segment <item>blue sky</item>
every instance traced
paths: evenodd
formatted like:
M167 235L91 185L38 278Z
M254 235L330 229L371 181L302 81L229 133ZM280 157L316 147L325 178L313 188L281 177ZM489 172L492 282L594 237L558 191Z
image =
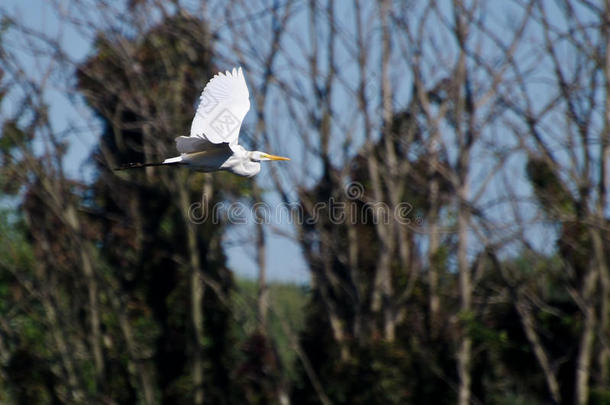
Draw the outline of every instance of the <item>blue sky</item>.
M98 123L77 95L67 96L61 87L51 86L46 98L50 106L51 120L57 133L72 127L81 128L79 131L67 131L70 148L65 160L67 171L72 177L87 180L91 175L91 168L87 163L90 152L96 143L101 129ZM3 7L30 27L50 34L61 33L64 51L74 60L83 60L90 51L90 39L66 26L61 26L49 2L41 0L4 0ZM271 279L305 282L309 279L307 266L296 243L280 234L291 234L295 231L289 223L281 222L267 225L267 271ZM254 251L250 243L253 226L235 224L226 235L225 246L229 266L239 274L255 277L257 270ZM293 135L298 129L293 121L277 119L267 124L279 126L284 137L274 140L277 149L267 152L300 158L304 149L299 136ZM530 53L530 48L526 46L523 55L517 54L521 64L536 65L540 83L529 84L528 91L536 102L541 102L552 93L547 75L552 71ZM397 51L393 56L394 103L397 111L409 101L411 84L410 69L401 69L405 61ZM481 17L492 20L496 34L502 37L506 28L519 21L519 11L510 10L510 2L503 2L500 8L497 3L489 3ZM532 194L523 172L525 157L517 155L509 160L504 175L518 193L527 199ZM532 225L528 232L534 244L542 251L550 251L554 246L554 230L541 222ZM343 120L347 128L351 123L352 95L338 87L334 95L334 103L344 110L334 112L337 121ZM495 150L508 149L514 142L514 138L500 122L485 134ZM472 175L475 186L476 179L484 177L493 163L488 148L475 148ZM298 43L289 38L286 51L277 62L275 71L277 75L291 74L287 57L302 58L298 51ZM336 164L347 160L363 140L356 140L352 145L352 150L343 154L340 144L344 139L344 128L337 125L332 128L337 136L333 136ZM312 158L313 165L307 166L295 164L287 167L286 172L314 181L320 171L319 162ZM510 205L504 204L488 210L490 217L498 222L509 222L513 216ZM351 80L356 77L355 67L349 64L351 56L342 48L338 48L338 59L347 61L340 69L344 79ZM449 42L443 45L441 58L448 64L435 73L439 75L447 74L455 57L455 50ZM219 66L229 69L238 61L224 43L217 44L220 49ZM491 201L506 194L505 185L499 180L492 183L482 202ZM23 58L31 76L36 77L40 74L37 63L24 53L16 51L18 57ZM227 34L222 30L224 10L219 7L209 12L219 14L211 20L221 36ZM269 179L269 165L265 165L256 179L263 188L272 189ZM293 23L293 31L305 32L309 29L305 13L301 13ZM379 90L374 84L379 78L371 68L371 107L376 105ZM286 113L281 97L270 100L269 105L279 117ZM256 88L262 72L248 71L251 96ZM549 7L549 14L554 24L563 25L560 9ZM491 59L494 55L493 44L485 38L481 43L485 56ZM254 127L255 117L251 109L244 122L245 127L250 133ZM430 27L430 33L441 43L445 40L439 27ZM540 33L533 29L528 31L526 39L532 42L539 40ZM424 50L424 58L432 59L438 56L435 49L429 47ZM266 200L272 206L280 201L274 193L266 193ZM340 35L353 36L349 23L340 27ZM22 38L12 37L8 39L14 49L18 49ZM521 207L523 216L534 216L534 210ZM353 129L356 134L362 135L362 127L356 122ZM244 58L257 57L258 48L246 54ZM426 235L420 235L422 249L426 247ZM372 48L371 59L378 58L378 49ZM561 56L569 62L569 46ZM339 9L338 13L350 19L348 11ZM373 38L380 32L373 26L370 33ZM261 50L266 45L262 38L260 42ZM311 46L305 34L305 46ZM452 145L453 140L447 138L445 142ZM473 243L473 253L479 248ZM311 136L316 137L315 131L311 131ZM456 150L449 149L450 156ZM325 56L322 49L320 59ZM298 173L299 168L307 171ZM451 135L449 128L445 133ZM446 18L451 21L449 13Z
M64 161L67 174L73 178L87 181L92 178L92 166L88 164L88 158L100 135L101 126L77 95L66 95L62 88L51 85L45 97L50 107L50 120L56 134L65 131L68 135L65 139L70 145ZM91 39L83 37L82 33L73 31L69 26L60 25L57 15L50 2L42 0L3 0L5 9L28 27L54 36L60 34L63 50L75 61L84 60L91 51ZM272 280L305 283L309 282L309 273L299 247L291 240L271 230L274 226L283 233L292 233L293 229L289 224L284 222L276 224L270 224L266 233L267 247L266 257L268 278ZM239 275L256 277L258 270L255 260L255 251L249 242L252 229L251 225L233 225L226 235L224 245L228 260L227 265ZM39 68L47 61L44 57L38 62L24 52L18 52L19 48L24 45L22 38L12 35L7 40L17 57L22 59L22 64L30 70L27 74L36 77L39 73ZM11 102L2 104L5 113L11 115ZM264 167L259 176L258 182L268 175L268 167ZM268 201L273 202L273 195L267 195ZM76 132L69 128L80 128ZM18 94L8 95L17 98Z

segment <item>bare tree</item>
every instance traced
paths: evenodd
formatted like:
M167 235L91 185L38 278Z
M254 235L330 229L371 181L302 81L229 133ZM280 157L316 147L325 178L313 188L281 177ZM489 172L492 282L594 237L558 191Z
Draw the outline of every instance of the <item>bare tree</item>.
M19 313L31 312L47 332L48 358L58 359L43 374L54 402L160 403L181 400L200 404L236 401L327 404L359 398L366 403L438 402L434 395L461 405L516 400L585 405L608 393L609 376L608 169L610 154L610 5L581 0L543 1L517 0L497 5L479 1L381 2L316 0L209 2L130 1L124 3L79 1L54 3L61 24L93 42L92 54L83 61L72 58L58 39L11 18L1 50L2 83L20 103L11 116L2 115L0 184L21 184L22 209L37 265L20 272L16 254L0 261L18 291L30 300ZM273 150L293 157L289 165L268 167L255 180L246 182L222 174L200 175L154 168L118 175L109 169L135 157L153 161L169 153L175 136L185 133L201 86L216 71L238 64L244 66L253 102L239 141L253 149ZM254 204L279 199L285 207L295 206L289 224L269 224L255 211L244 242L253 248L258 275L255 300L256 327L246 332L236 357L247 358L242 368L224 357L231 343L233 293L231 272L224 266L223 237L233 230L224 223L194 220L191 203L203 194L208 202L232 199ZM64 136L53 126L45 96L55 83L75 101L80 94L103 124L92 182L72 181L66 173ZM272 232L294 239L312 273L306 328L297 336L280 317L270 290L268 250ZM7 313L0 311L0 342L1 373L8 376L20 350ZM296 376L288 376L273 336L279 324L297 361ZM11 46L11 33L22 35L28 54L49 64L34 75ZM113 398L117 377L125 383L125 398ZM72 125L65 133L76 137L80 130Z

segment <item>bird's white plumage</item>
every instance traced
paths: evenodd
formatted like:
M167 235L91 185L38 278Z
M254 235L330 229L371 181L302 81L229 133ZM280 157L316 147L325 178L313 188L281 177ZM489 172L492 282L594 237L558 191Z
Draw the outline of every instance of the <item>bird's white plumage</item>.
M203 172L228 171L241 176L251 177L259 173L261 169L260 161L279 160L291 160L285 157L272 155L259 151L248 151L242 146L238 144L238 137L242 122L250 107L248 90L242 70L234 68L231 72L219 73L210 80L203 90L198 108L192 123L190 136L180 136L176 138L176 145L181 156L168 158L158 163L135 163L127 164L125 168L156 166L161 164L185 166L193 170Z
M215 75L206 85L201 95L199 105L192 123L189 137L181 136L176 138L177 149L181 153L189 153L201 151L211 144L227 143L231 145L237 144L242 122L250 107L249 93L241 67Z

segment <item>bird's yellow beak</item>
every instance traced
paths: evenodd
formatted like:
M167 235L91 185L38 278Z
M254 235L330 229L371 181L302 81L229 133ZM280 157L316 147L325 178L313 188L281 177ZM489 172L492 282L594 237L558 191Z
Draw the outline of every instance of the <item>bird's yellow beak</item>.
M266 158L270 160L281 161L287 161L291 160L290 158L279 156L267 154L262 154L262 157Z

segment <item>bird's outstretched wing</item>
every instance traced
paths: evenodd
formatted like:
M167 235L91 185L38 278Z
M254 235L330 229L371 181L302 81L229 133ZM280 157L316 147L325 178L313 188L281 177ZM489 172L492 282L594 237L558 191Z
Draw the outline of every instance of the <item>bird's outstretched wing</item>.
M198 108L192 123L190 137L181 136L176 138L177 149L181 153L189 153L199 151L213 144L227 143L231 145L237 144L241 124L250 107L249 93L242 70L233 68L232 72L218 73L206 85L201 95Z

